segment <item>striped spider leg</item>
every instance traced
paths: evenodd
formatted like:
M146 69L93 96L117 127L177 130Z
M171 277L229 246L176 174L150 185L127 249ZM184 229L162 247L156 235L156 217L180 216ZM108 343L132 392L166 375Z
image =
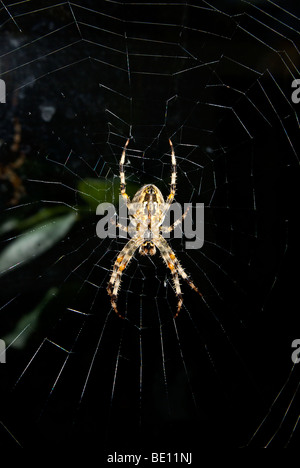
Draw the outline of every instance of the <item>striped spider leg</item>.
M171 271L173 278L175 292L178 299L177 311L174 319L178 315L181 309L183 301L179 278L182 277L189 285L194 290L200 295L201 294L190 278L185 272L173 251L161 234L163 232L170 232L184 219L188 211L183 214L182 219L178 220L171 226L167 228L162 225L166 215L174 199L176 188L176 159L173 144L169 138L169 142L171 149L171 181L170 192L165 202L161 192L156 186L151 184L145 185L136 192L131 202L126 192L126 184L124 168L126 149L129 142L129 138L125 144L122 153L119 166L120 172L120 191L122 196L126 203L131 221L130 227L118 226L122 229L128 232L133 230L133 235L118 255L113 268L107 288L108 293L111 298L111 306L119 317L124 318L118 311L117 306L117 299L123 272L131 260L137 248L141 255L154 255L158 249L160 254L167 266Z
M172 274L173 278L175 292L178 299L177 307L177 311L173 318L177 317L181 309L183 301L182 293L179 278L180 276L188 283L191 288L201 296L202 295L191 279L186 273L180 264L174 252L169 245L165 239L160 235L159 238L155 240L155 244L159 250L162 257L167 266L170 270Z
M116 313L120 318L124 318L118 311L116 302L117 302L118 291L119 291L122 273L132 258L137 248L143 243L143 239L141 239L137 236L135 236L131 239L130 239L118 255L118 256L114 264L112 273L107 287L107 291L111 298L111 303L112 307Z

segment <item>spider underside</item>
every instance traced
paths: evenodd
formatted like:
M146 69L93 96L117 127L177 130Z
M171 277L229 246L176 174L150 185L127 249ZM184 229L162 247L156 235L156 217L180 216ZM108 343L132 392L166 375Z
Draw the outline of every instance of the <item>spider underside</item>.
M111 306L120 318L125 318L118 312L117 305L117 299L120 286L122 273L129 263L138 248L141 255L154 255L158 249L162 258L172 273L175 292L178 298L177 311L174 318L178 315L182 306L183 300L179 279L179 275L201 296L201 294L190 278L185 272L168 243L162 235L162 232L171 232L182 220L186 216L187 212L170 227L161 226L175 196L176 186L176 160L173 145L169 138L169 142L171 149L171 183L170 192L165 202L161 191L153 184L145 185L139 190L135 194L131 202L126 192L126 184L125 179L124 166L126 151L129 142L129 138L125 144L120 161L120 192L127 205L131 222L129 227L117 225L123 230L131 233L132 238L127 243L117 256L107 288L108 293L111 298Z

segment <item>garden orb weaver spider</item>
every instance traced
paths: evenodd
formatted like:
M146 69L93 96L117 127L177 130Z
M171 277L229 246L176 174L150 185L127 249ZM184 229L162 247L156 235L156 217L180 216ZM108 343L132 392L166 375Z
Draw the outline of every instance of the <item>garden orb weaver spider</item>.
M161 226L175 196L176 186L176 160L173 145L169 138L169 142L171 149L171 184L170 193L165 202L161 192L156 186L151 184L145 185L139 190L135 194L131 202L126 192L126 184L125 179L124 166L126 151L129 142L129 138L124 146L119 165L120 177L120 189L121 195L125 201L131 218L131 229L133 229L133 235L118 255L113 267L112 273L107 287L107 291L111 298L111 304L113 309L120 318L125 318L118 312L117 305L117 299L120 286L122 273L129 263L138 248L141 255L154 255L158 249L162 258L172 273L175 292L178 298L177 311L174 318L178 316L182 306L183 300L179 279L180 275L201 297L202 295L181 266L175 254L161 233L171 231L186 217L187 211L182 218L169 227ZM129 232L130 227L127 227L117 224L118 227L125 231Z

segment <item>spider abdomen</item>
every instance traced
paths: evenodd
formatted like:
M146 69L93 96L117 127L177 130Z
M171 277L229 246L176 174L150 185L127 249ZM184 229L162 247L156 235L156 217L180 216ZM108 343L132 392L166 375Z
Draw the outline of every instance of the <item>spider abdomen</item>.
M142 255L151 255L151 256L155 255L156 251L156 249L155 245L151 242L145 242L139 249L139 253Z

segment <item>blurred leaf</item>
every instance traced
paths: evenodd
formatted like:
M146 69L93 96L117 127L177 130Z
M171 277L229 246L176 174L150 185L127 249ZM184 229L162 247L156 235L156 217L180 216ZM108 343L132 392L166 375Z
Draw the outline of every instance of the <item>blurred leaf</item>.
M17 228L19 222L17 218L11 218L1 224L0 229L0 235L5 234Z
M35 331L37 330L40 317L43 311L48 304L55 296L58 290L57 288L51 288L46 294L42 300L37 306L34 310L27 314L18 321L15 327L12 332L4 337L4 341L11 347L18 349L23 349L26 345L28 340Z
M55 217L60 215L66 213L66 214L70 212L70 208L69 208L65 206L52 206L54 207L44 208L40 209L38 212L26 219L22 220L20 220L17 226L17 229L21 231L28 229L45 220L48 220Z
M92 210L96 210L98 204L105 202L116 204L118 204L119 197L120 191L120 184L118 178L112 179L102 179L84 179L79 182L78 188L81 198L86 201ZM138 189L138 185L128 181L126 188L127 192L134 194Z
M79 192L82 199L87 202L90 207L95 210L99 203L108 202L113 203L118 200L119 188L118 184L112 180L106 179L85 179L80 181L78 187Z
M0 235L6 234L13 230L23 231L32 227L44 220L49 220L49 219L64 213L70 213L70 208L66 206L55 206L53 207L40 209L38 212L29 217L25 219L18 219L17 217L8 219L0 225Z
M7 247L0 253L0 276L40 255L55 245L58 241L64 237L71 228L76 220L77 214L72 212L66 215L57 217L52 219L47 222L36 225L33 230L27 231L20 236L11 241Z

